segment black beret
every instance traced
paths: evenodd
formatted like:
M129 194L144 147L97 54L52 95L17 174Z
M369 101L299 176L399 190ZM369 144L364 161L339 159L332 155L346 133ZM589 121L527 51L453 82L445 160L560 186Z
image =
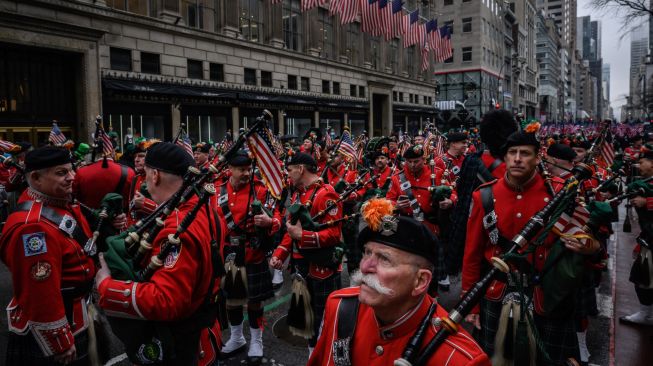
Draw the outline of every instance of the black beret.
M20 150L19 150L15 152L16 154L23 153L29 151L32 147L33 145L30 143L26 141L20 141L16 142L16 145L20 146Z
M49 146L45 146L27 152L25 159L25 171L29 172L37 170L44 169L60 165L72 163L70 151L61 147Z
M536 151L539 151L540 147L540 143L537 139L535 133L530 133L522 131L518 131L511 134L508 138L503 148L503 154L507 153L508 149L512 147L517 146L527 145L534 146Z
M439 247L438 240L432 232L422 223L412 218L403 216L387 216L383 218L383 223L381 228L378 232L373 230L368 226L364 227L360 233L358 239L358 246L362 249L367 242L375 242L393 247L425 258L436 266L438 257L437 248Z
M547 151L547 155L556 158L563 160L569 161L573 161L577 155L575 151L570 147L564 144L557 143L550 146Z
M640 158L644 158L646 159L653 160L653 145L647 143L642 146L640 150Z
M406 159L412 159L422 157L424 156L424 152L423 147L422 145L414 145L410 147L404 152L403 157Z
M189 167L195 165L195 162L192 156L181 147L175 144L168 142L160 142L153 145L149 148L145 158L145 165L152 168L165 172L181 176L185 175Z
M228 164L232 166L249 166L252 164L252 160L249 156L247 152L243 150L239 150L228 160Z
M573 148L581 148L587 150L591 147L591 142L586 140L573 140L570 145L572 149Z
M203 142L198 142L195 146L193 150L194 152L209 153L211 148L211 145L207 143Z
M310 155L305 153L299 152L296 153L288 156L288 158L286 162L286 166L297 165L305 165L317 167L317 163L314 158Z
M460 132L451 132L446 135L446 138L447 142L458 142L463 141L468 139L468 135L466 133Z

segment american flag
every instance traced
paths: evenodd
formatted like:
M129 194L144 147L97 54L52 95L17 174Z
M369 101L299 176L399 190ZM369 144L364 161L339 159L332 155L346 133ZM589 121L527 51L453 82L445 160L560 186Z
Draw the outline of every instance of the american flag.
M0 150L2 150L4 152L11 152L20 150L21 147L18 145L11 143L11 142L0 139Z
M271 0L271 3L274 4L278 4L283 2L283 0Z
M382 27L381 18L378 6L378 0L361 0L361 17L362 25L361 30L373 36L378 36L382 34Z
M577 204L571 217L566 212L561 215L558 220L554 225L554 229L553 230L556 234L568 236L573 235L580 235L585 234L583 228L589 220L590 214L586 208Z
M265 123L261 123L252 130L248 140L249 149L253 153L257 160L262 177L271 195L278 199L280 198L284 187L283 178L283 173L281 167L275 155L272 143L273 136L269 129Z
M194 156L193 151L190 139L188 138L187 134L183 133L175 142L178 146L182 147L189 155Z
M422 42L421 41L422 48L421 53L422 51L422 62L421 67L422 71L428 70L429 66L430 51L432 50L431 46L430 37L433 33L434 29L437 29L437 24L435 20L431 20L425 24L426 33Z
M301 11L304 12L313 8L319 5L323 5L325 4L327 0L302 0L301 3Z
M325 146L327 149L333 144L333 140L330 133L329 132L328 128L325 133Z
M354 22L360 13L361 5L360 0L332 0L330 4L330 10L332 14L339 14L341 24L345 24Z
M440 34L441 38L440 43L440 47L437 53L436 52L438 62L442 62L448 59L453 56L453 51L451 45L451 29L446 25L440 28Z
M410 13L405 15L403 20L404 48L406 48L418 43L419 39L418 21L419 19L419 11L418 9Z
M437 57L437 53L441 47L441 38L440 31L437 25L437 20L432 20L433 28L432 32L427 36L427 39L429 43L430 48L436 55L436 59Z
M351 134L349 130L344 130L342 134L341 139L340 145L337 152L341 153L351 160L357 160L357 152L352 139Z
M393 31L390 37L398 37L402 35L404 31L403 22L403 5L402 0L393 0L392 5L392 27Z
M607 167L609 167L613 164L615 155L614 148L612 142L612 138L611 133L612 132L608 131L605 138L603 140L601 147L600 154Z
M58 126L56 122L53 122L52 128L50 132L48 141L52 143L54 145L60 145L64 144L67 140L65 136L61 131Z
M379 14L381 21L382 32L385 36L385 39L388 40L392 38L392 32L393 34L392 25L392 6L388 6L389 4L389 0L379 0Z
M102 124L101 120L97 119L96 122L99 125L97 130L98 136L96 136L96 141L102 145L102 154L105 156L109 156L113 154L114 150L112 141L110 136L106 133Z

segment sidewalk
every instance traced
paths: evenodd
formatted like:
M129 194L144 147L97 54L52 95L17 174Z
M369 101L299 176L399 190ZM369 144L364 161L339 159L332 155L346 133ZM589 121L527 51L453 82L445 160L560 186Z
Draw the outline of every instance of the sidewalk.
M609 365L640 366L646 366L653 365L653 327L628 325L619 321L619 317L631 314L639 310L640 306L632 283L628 281L629 274L632 262L632 251L639 228L637 220L632 221L632 233L623 233L623 218L625 213L622 206L620 214L621 221L613 226L617 237L615 250L611 250L611 254L616 255L615 268L615 274L613 284L614 297L615 301L614 308L614 337L611 343L610 354L614 356Z

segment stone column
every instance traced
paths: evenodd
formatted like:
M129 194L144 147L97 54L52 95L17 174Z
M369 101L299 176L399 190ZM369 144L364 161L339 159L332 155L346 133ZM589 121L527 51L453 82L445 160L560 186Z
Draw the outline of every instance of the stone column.
M402 132L407 132L408 128L408 116L406 113L404 120L404 131Z
M161 8L159 13L159 17L164 21L178 25L184 25L185 23L181 16L180 9L180 0L161 0Z
M351 126L349 126L349 114L346 112L344 112L343 119L343 123L344 123L343 127L346 126L347 126L351 128Z
M174 103L170 105L171 109L171 117L172 131L179 131L181 124L181 110L179 104Z
M268 28L270 44L271 45L276 48L284 48L283 29L283 20L282 18L283 4L272 4L266 2L267 6L269 6L269 11L266 13L269 14L267 25L268 23Z
M350 52L348 52L347 35L347 28L350 25L344 25L346 26L336 27L339 31L338 40L338 61L345 63L350 63ZM335 20L338 18L334 18L334 22L340 20Z
M234 106L233 108L232 106L232 114L231 112L232 118L232 128L233 136L235 139L238 135L239 127L239 108L238 106Z
M363 56L363 67L367 69L371 69L372 67L372 54L371 37L370 35L366 33L362 33L364 41L363 53L362 58Z
M307 48L308 54L315 57L319 57L321 49L321 40L322 34L320 30L318 15L319 15L318 11L319 7L316 7L305 13L304 12L307 23L305 23L305 28L308 32L307 31L308 44Z
M314 112L313 127L317 127L319 128L320 119L320 115L318 110L315 110Z
M277 112L277 122L278 120L279 131L278 131L280 135L284 135L285 133L285 124L284 111L280 109Z
M222 8L225 18L223 33L225 36L236 38L240 34L239 23L239 18L240 0L222 0Z

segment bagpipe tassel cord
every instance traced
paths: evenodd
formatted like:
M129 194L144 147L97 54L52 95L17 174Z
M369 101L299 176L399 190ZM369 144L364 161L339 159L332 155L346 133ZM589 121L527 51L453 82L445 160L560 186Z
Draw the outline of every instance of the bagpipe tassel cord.
M526 315L521 313L521 307L519 303L509 299L502 307L500 315L498 328L495 339L495 350L492 359L492 365L497 366L535 366L536 358L536 343L530 327L526 319Z
M294 278L292 285L292 294L290 306L287 322L291 333L296 336L308 339L313 338L314 326L314 321L313 312L311 306L311 297L304 279Z
M243 306L247 301L247 276L245 267L239 267L232 261L228 261L226 265L226 274L223 279L221 286L228 295L226 302L226 306Z

